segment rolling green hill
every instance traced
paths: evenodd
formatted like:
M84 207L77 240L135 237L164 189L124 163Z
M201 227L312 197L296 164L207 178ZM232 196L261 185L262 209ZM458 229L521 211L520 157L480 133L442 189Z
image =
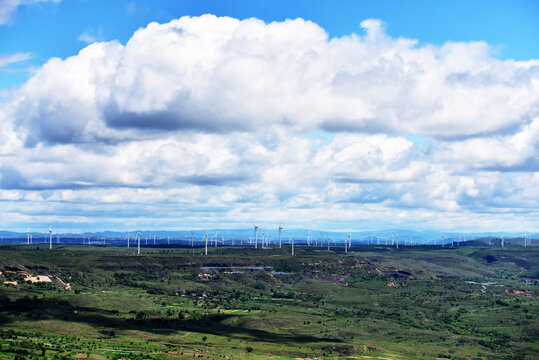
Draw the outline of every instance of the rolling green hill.
M295 359L299 358L380 359L501 359L533 359L539 357L539 301L538 296L539 252L536 248L413 248L355 247L348 254L301 246L297 250L297 256L291 257L285 249L212 248L208 256L201 255L201 249L149 249L141 256L125 255L125 248L62 245L51 251L38 245L29 247L17 246L0 247L0 320L1 342L0 359L49 358L134 359L222 358L227 359Z

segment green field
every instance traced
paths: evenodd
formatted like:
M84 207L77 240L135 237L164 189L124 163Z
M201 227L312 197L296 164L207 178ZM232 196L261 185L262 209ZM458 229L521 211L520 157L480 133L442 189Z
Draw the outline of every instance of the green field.
M64 245L50 251L44 246L0 246L0 280L17 284L0 283L0 359L184 359L201 358L246 359L451 359L539 359L539 249L515 247L498 248L474 247L449 248L419 247L397 249L381 247L355 247L348 253L328 251L311 247L298 247L294 258L284 249L212 248L208 256L201 256L203 249L179 248L144 249L143 256L125 255L126 248ZM68 284L24 281L30 276L54 276Z

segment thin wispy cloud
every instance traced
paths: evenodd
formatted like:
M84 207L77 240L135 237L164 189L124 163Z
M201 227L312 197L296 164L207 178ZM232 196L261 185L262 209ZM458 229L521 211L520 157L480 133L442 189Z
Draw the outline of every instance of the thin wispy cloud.
M29 60L32 56L32 54L27 52L25 53L17 53L9 55L1 55L0 53L0 68L4 68L9 66L10 64L14 64L22 62Z
M126 6L126 11L127 9L128 14L132 15L132 14L136 13L137 9L137 7L135 3L133 2L128 2Z
M0 25L6 24L10 22L20 6L25 6L39 3L50 2L58 3L62 0L2 0L0 3Z
M88 29L81 33L77 38L78 41L81 41L87 43L93 43L99 41L103 41L103 37L102 28L100 28L96 31L89 29Z

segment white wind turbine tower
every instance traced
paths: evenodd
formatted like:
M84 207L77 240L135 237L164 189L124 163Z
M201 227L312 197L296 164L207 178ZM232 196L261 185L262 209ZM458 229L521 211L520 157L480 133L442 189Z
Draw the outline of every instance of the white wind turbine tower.
M399 246L399 236L400 235L396 234L396 247L398 250Z
M291 255L294 256L294 237L295 236L291 235Z
M279 225L279 229L278 227L279 233L279 248L282 248L282 243L281 232L283 228L282 225Z
M345 239L345 252L348 252L348 245L350 242L351 237L351 233L349 231L348 238L349 239Z
M217 246L218 238L218 233L215 234L214 246L217 247L218 245Z
M140 238L141 232L137 232L137 254L140 255Z
M502 233L501 238L501 246L503 249L504 245L504 236Z
M130 246L130 235L128 231L127 233L127 248L131 247Z
M27 231L27 244L30 244L30 231L28 226Z
M265 244L264 237L264 231L261 231L261 248L264 248Z
M204 234L205 246L205 255L209 254L208 253L207 251L208 249L208 237L207 233Z
M50 226L49 231L49 241L50 249L52 249L52 229Z
M254 224L256 225L252 225L254 226L255 240L255 250L257 247L257 233L258 225Z

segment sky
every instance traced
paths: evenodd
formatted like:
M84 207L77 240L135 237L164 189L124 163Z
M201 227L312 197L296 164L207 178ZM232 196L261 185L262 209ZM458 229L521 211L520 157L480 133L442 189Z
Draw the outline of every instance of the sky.
M246 228L253 225L350 231L400 229L470 232L484 231L539 232L539 1L208 1L0 0L0 229L15 231L54 229L59 232L78 231L156 229Z

